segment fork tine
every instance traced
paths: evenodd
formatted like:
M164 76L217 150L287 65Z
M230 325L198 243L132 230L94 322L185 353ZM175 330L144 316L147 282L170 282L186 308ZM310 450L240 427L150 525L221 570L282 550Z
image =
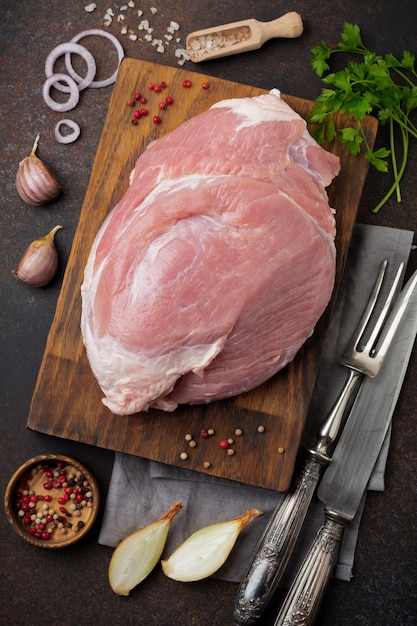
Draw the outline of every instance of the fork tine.
M385 260L381 263L380 270L370 299L359 324L351 340L346 347L344 352L339 360L340 364L369 376L374 377L378 372L390 342L384 345L385 352L381 353L379 348L378 350L379 354L377 359L376 348L377 344L382 334L386 338L386 332L384 327L400 288L404 269L404 263L400 264L391 288L380 313L374 324L369 338L364 345L359 345L373 312L381 290L382 284L384 280L387 267L389 261Z
M401 279L404 268L404 263L402 262L399 266L396 276L382 310L376 322L370 337L366 345L365 349L368 349L371 356L375 351L375 346L385 322L391 309L392 304L398 293L401 285Z
M389 348L408 303L414 292L417 287L417 270L411 277L397 299L391 314L381 336L381 342L376 352L375 359L380 362L382 362Z
M388 263L386 258L381 264L379 272L372 291L371 295L364 312L341 358L341 362L345 359L349 359L354 352L358 349L358 344L368 324L370 318L374 310L382 286Z

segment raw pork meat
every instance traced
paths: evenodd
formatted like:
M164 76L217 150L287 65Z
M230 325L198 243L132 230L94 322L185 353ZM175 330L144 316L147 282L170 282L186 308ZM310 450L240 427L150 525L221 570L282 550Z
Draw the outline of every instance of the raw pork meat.
M85 271L82 289L82 332L91 368L106 397L102 401L116 414L127 415L154 407L172 412L179 403L203 403L245 392L265 381L291 361L315 327L331 296L335 274L335 219L325 190L339 170L339 159L321 148L309 135L304 120L282 101L278 90L257 97L225 100L186 122L170 134L151 143L136 162L129 189L104 222L94 242Z

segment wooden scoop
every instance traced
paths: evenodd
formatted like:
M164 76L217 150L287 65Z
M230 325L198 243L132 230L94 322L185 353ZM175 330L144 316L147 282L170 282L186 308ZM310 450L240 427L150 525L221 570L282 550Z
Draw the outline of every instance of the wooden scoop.
M186 39L187 52L192 62L198 62L258 49L269 39L278 37L289 38L299 37L303 31L303 23L300 15L295 12L288 12L279 18L269 22L262 22L255 19L244 20L190 33Z

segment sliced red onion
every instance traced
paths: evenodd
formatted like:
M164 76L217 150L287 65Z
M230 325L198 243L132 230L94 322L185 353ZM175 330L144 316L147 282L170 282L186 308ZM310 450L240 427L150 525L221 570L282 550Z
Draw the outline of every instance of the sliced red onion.
M42 92L45 102L53 111L64 112L73 109L78 104L79 98L79 91L77 83L72 78L65 74L61 73L56 73L49 76L43 85ZM58 103L52 99L49 92L52 86L56 87L59 80L67 84L70 90L69 100L63 103Z
M116 80L120 64L124 56L124 51L120 43L116 37L110 33L101 29L88 29L81 32L71 39L71 43L75 43L87 36L93 35L102 36L109 39L115 45L118 55L118 63L117 68L113 74L106 79L91 82L88 86L91 88L98 88L105 87L114 83ZM79 80L80 78L73 68L71 62L71 57L68 51L65 56L65 61L67 70L72 77L76 80Z
M87 73L84 79L74 72L70 73L73 80L78 83L78 88L80 91L91 85L91 84L96 73L96 64L93 56L85 47L73 42L68 42L56 46L47 56L45 64L45 73L48 78L54 73L54 67L55 61L64 53L66 58L70 58L70 53L79 54L84 59L87 65ZM53 86L60 91L67 92L71 89L58 83Z
M59 121L56 125L54 130L55 138L59 143L64 144L68 144L73 142L77 140L80 134L80 126L74 121L70 119L64 119ZM72 132L68 134L62 136L61 130L61 126L65 126L69 128Z

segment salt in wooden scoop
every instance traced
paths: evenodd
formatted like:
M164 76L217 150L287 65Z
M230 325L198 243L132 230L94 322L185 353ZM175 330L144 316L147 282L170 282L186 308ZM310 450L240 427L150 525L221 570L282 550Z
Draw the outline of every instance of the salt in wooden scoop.
M244 20L190 33L186 39L186 48L192 62L198 62L258 49L269 39L278 37L287 38L299 37L303 31L303 23L300 15L295 12L288 12L279 18L269 22L262 22L255 19Z

